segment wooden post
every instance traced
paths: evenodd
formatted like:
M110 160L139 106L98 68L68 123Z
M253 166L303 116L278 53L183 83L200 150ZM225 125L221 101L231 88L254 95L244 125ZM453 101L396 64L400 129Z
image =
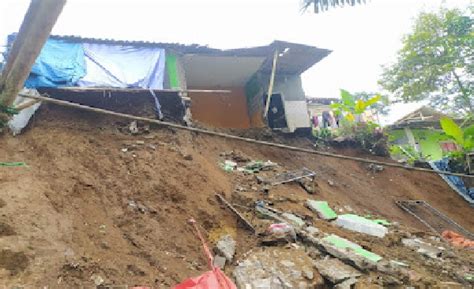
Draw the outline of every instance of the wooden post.
M49 36L51 31L67 0L32 0L9 54L6 65L0 80L0 104L7 107L12 105L17 95L23 87L26 80L36 59Z
M267 97L265 109L264 114L264 118L268 117L267 116L270 104L271 96L273 92L274 81L276 70L277 61L278 57L278 52L276 49L274 55L273 60L273 64L270 79L269 85L267 93Z

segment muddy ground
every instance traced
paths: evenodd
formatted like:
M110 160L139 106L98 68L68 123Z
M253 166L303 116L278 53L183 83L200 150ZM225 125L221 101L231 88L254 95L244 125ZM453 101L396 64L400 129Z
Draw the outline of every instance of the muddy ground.
M407 233L429 237L428 229L397 206L394 201L423 199L468 230L474 231L473 209L437 175L390 168L375 173L367 169L366 164L289 151L163 128L150 127L148 134L130 135L127 130L128 122L55 106L43 106L25 133L16 137L4 134L0 139L0 161L23 161L28 167L0 167L0 286L33 286L37 288L75 288L92 285L98 277L108 284L149 285L168 288L188 277L195 276L207 269L200 245L186 221L191 217L195 218L211 242L226 232L236 237L237 243L237 258L258 244L258 239L237 225L235 217L217 202L214 195L219 192L235 203L242 204L245 214L254 222L251 211L244 209L255 200L269 198L278 209L309 216L313 214L302 205L307 198L329 201L334 208L379 216L400 224ZM218 164L222 159L221 153L235 150L253 159L270 160L287 169L309 168L317 173L318 192L311 196L297 184L287 184L276 187L267 195L249 185L255 182L254 177L225 172ZM424 278L452 281L454 277L423 265L418 256L407 248L392 249L397 240L378 240L334 227L313 217L316 226L350 239L383 256L412 261ZM460 264L473 265L472 252L455 251L463 256ZM288 143L304 146L311 145L307 139L285 139ZM339 152L359 156L359 152L346 150Z

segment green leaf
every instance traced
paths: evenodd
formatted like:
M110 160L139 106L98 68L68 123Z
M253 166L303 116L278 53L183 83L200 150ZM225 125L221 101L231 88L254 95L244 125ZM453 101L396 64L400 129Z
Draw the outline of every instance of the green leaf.
M474 125L472 125L464 129L464 147L466 150L470 150L474 149Z
M354 122L355 120L355 118L353 114L352 113L348 113L345 117L349 122Z
M357 100L357 103L356 101L354 112L357 114L362 114L366 108L366 104L365 102L361 100Z
M376 103L381 100L382 96L380 95L375 95L375 96L369 99L365 102L366 106L367 107L372 105Z
M354 107L355 105L355 100L353 96L347 91L341 88L340 93L343 104L350 107Z
M445 134L453 138L459 145L464 146L464 134L461 128L451 119L447 117L444 117L440 119L440 124Z

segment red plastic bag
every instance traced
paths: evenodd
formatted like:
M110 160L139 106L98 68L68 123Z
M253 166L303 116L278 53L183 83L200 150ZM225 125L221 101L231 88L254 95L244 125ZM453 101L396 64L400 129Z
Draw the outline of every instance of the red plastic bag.
M198 237L202 243L205 255L208 259L208 263L211 270L197 277L191 278L188 279L172 288L173 289L237 289L235 284L218 268L213 266L213 259L212 255L199 230L196 225L196 221L191 218L190 222L193 226Z
M177 285L172 289L236 289L236 287L232 281L218 268L214 268L214 271L209 271L197 277L188 279L182 283Z

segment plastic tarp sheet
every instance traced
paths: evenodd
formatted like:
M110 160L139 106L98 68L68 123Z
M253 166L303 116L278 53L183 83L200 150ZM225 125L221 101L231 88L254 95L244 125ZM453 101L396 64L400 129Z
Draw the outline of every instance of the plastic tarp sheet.
M52 39L48 39L42 49L33 66L30 74L25 83L25 87L29 88L48 87L70 86L74 86L78 80L86 75L86 66L84 56L84 52L82 44L78 43L70 43L60 40Z
M83 46L87 73L77 84L78 86L93 87L108 87L131 88L156 89L163 89L163 84L165 69L165 50L161 48L149 47L140 47L104 44L90 43L84 43Z
M459 194L467 201L472 204L474 204L474 188L467 188L461 177L449 175L439 174L448 184L452 188ZM450 171L449 164L448 166L449 158L445 158L440 160L429 162L432 168L437 171Z
M35 113L40 106L42 102L38 102L27 108L23 109L13 116L8 122L8 126L14 136L20 134L22 131L28 124L31 118ZM13 104L15 106L30 102L32 99L24 97L17 96ZM39 94L37 90L33 89L28 89L24 88L21 92L22 94L26 94L38 96Z

